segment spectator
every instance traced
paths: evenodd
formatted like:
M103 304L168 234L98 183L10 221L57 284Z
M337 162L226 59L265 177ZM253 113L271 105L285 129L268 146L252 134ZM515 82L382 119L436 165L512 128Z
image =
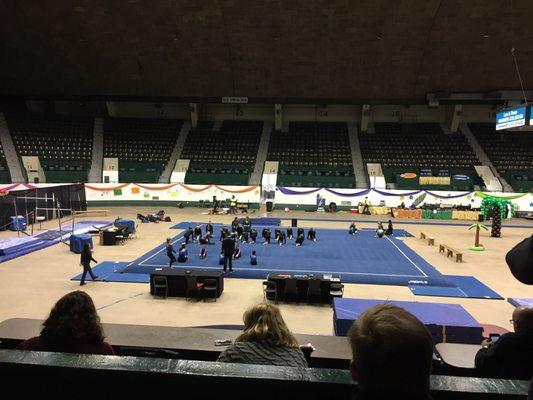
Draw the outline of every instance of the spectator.
M486 377L497 378L522 379L527 380L531 379L533 372L533 308L521 306L515 309L512 315L512 320L514 332L510 332L503 335L494 343L489 340L482 341L482 348L477 352L475 361L476 368L482 376Z
M64 296L55 304L43 325L40 336L29 339L16 346L18 350L45 351L88 354L115 355L112 347L105 341L102 327L92 299L89 295L81 291L74 291Z
M390 304L382 304L370 308L360 315L351 328L348 335L352 350L352 360L350 364L350 371L353 379L359 383L358 399L429 399L429 381L434 347L432 336L426 328L415 316L403 309Z
M245 327L244 331L236 340L234 344L229 347L219 356L218 361L222 362L269 365L297 367L308 367L304 354L300 349L296 340L286 325L278 308L269 304L263 303L252 307L245 312L243 318Z

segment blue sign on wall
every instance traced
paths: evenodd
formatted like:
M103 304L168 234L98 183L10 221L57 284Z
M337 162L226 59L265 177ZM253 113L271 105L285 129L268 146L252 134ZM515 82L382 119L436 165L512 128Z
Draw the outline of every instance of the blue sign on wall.
M496 114L496 130L501 130L526 125L526 106L522 106L517 108L512 109L508 109Z

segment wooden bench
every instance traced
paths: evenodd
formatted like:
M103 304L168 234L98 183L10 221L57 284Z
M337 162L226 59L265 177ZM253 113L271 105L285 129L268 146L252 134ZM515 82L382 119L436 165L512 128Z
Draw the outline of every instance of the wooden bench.
M455 249L445 244L440 244L439 247L439 252L446 252L447 257L452 257L455 253L456 258L456 262L462 262L462 253Z
M434 243L435 238L431 236L427 233L422 231L421 233L420 231L420 239L427 239L428 241L428 245L432 246L436 243Z

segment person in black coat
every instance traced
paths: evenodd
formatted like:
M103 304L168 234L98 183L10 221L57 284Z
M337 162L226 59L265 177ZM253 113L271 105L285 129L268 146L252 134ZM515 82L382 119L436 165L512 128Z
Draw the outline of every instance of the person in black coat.
M82 250L80 263L83 267L83 272L80 283L80 286L85 285L85 279L88 272L94 282L98 277L93 272L90 266L91 261L97 263L97 261L92 257L92 253L89 244L85 243Z
M226 226L223 226L221 229L220 237L220 241L222 241L227 237L229 236L229 232Z
M512 315L512 319L514 330L501 336L497 341L493 342L489 339L482 341L482 347L476 355L475 362L476 368L482 377L493 378L514 379L529 380L533 375L533 308L522 306L516 308Z
M235 248L235 241L230 237L226 237L222 242L221 251L222 256L223 254L224 260L224 267L223 269L225 273L227 267L229 262L229 271L233 273L232 264L232 258L234 254Z

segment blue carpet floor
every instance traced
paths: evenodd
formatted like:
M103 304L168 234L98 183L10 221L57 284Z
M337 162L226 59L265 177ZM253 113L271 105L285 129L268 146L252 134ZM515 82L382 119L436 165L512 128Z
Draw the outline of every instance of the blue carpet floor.
M273 242L267 246L261 243L241 245L242 258L234 261L234 272L230 277L263 279L271 272L288 272L304 274L339 274L343 282L395 285L406 285L419 282L426 285L447 286L452 285L437 270L411 249L398 238L411 236L408 232L396 229L394 237L380 239L375 237L373 230L363 230L355 237L348 235L346 230L318 229L316 242L305 241L303 246L296 247L293 240L289 240L286 246L279 246ZM157 247L128 264L118 275L123 275L116 281L124 281L124 275L133 274L149 275L156 268L166 267L168 261L163 243ZM200 246L196 243L188 243L189 259L185 264L174 263L175 268L196 268L221 269L218 263L220 244L216 239L215 244L208 246L208 257L202 261L198 256ZM255 266L249 265L249 256L252 250L256 250L259 264ZM176 248L183 240L181 233L172 239ZM117 274L112 274L106 280L115 279ZM220 225L215 225L215 234L219 231Z
M471 276L467 276L445 275L445 279L449 281L453 286L447 286L443 287L439 286L432 286L412 284L407 287L416 295L446 297L469 298L492 299L496 299L501 300L503 297L475 278Z

